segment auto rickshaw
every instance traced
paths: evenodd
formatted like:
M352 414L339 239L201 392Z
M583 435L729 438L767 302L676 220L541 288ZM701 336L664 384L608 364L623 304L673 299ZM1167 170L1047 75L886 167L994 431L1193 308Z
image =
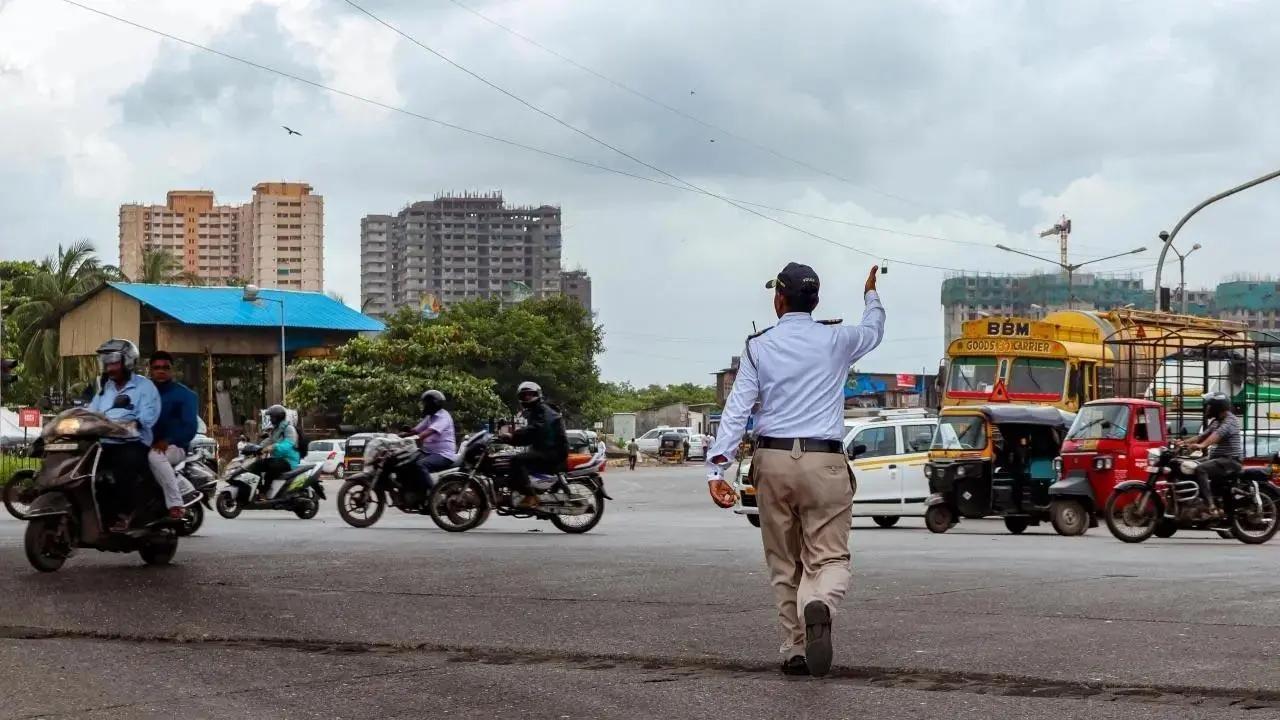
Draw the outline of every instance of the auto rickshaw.
M1016 534L1049 518L1049 488L1055 480L1054 465L1063 438L1074 419L1073 414L1048 406L1010 405L979 406L943 408L925 467L931 493L926 502L925 526L934 533L943 533L956 525L960 518L1002 517L1009 531Z
M687 441L684 436L677 432L672 431L663 434L660 438L658 456L660 462L676 464L680 464L685 461L687 446Z
M1166 425L1165 410L1160 404L1149 400L1126 398L1111 398L1089 402L1081 407L1062 445L1060 458L1055 461L1058 479L1049 489L1050 518L1055 531L1064 536L1083 535L1088 529L1098 525L1098 518L1117 484L1127 479L1146 479L1148 450L1164 446ZM1164 528L1157 528L1157 533L1165 532Z

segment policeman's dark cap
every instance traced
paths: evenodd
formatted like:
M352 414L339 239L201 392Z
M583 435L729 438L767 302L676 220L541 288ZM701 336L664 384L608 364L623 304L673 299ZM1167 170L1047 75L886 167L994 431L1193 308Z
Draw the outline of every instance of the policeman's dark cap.
M791 262L786 265L776 278L767 282L765 288L774 289L786 296L806 294L818 294L820 287L820 281L815 271L807 265Z

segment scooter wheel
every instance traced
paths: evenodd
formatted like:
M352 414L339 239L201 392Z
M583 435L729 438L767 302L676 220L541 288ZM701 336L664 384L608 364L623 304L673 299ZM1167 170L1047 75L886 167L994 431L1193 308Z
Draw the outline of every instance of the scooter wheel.
M204 508L199 503L186 508L181 523L176 530L177 534L182 537L190 536L199 530L204 521Z
M229 493L219 493L216 502L215 507L220 516L226 519L234 519L241 513L242 509L237 500Z

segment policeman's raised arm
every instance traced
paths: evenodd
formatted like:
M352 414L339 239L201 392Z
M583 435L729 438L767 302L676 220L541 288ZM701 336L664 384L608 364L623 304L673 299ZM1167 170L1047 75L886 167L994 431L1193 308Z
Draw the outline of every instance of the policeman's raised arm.
M839 329L843 342L843 349L850 362L855 361L876 348L883 338L886 313L876 289L876 277L878 268L873 266L867 278L864 288L865 308L861 322L857 325L843 326Z

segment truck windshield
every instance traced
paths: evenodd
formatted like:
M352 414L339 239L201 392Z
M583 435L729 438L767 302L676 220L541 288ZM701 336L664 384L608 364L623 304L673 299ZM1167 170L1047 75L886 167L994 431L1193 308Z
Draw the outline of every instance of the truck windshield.
M1046 359L1015 358L1011 364L1008 383L1008 391L1012 394L1041 395L1051 395L1055 398L1060 398L1063 390L1066 373L1066 366L1064 360Z
M1108 439L1121 440L1127 437L1130 412L1129 406L1118 404L1106 404L1102 405L1087 405L1081 409L1067 435L1067 440L1098 439Z
M931 445L931 449L938 450L976 450L985 448L986 442L985 422L983 417L976 416L943 416L940 420Z
M996 378L996 359L984 357L956 357L952 362L948 386L949 392L990 394L993 390Z

